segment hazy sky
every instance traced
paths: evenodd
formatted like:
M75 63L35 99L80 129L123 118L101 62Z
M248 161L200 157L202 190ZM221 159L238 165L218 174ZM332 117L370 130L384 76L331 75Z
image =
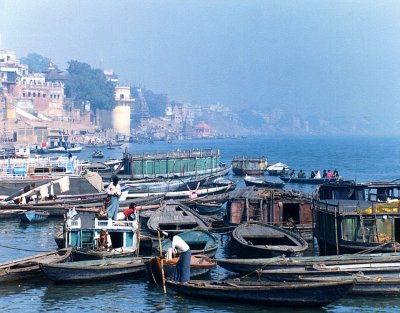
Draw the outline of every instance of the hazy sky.
M50 58L62 68L66 68L66 61L73 59L89 63L94 67L112 68L119 76L122 82L141 85L151 90L169 94L170 99L196 101L203 104L218 102L237 108L250 106L269 107L281 107L296 113L347 116L359 115L371 119L384 117L394 119L400 114L400 1L339 1L335 0L297 1L252 1L162 0L157 1L79 0L0 0L0 49L14 49L19 57L35 52Z

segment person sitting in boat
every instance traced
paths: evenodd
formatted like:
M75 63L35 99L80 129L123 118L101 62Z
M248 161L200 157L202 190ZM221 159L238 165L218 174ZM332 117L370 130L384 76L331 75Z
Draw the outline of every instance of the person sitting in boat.
M132 220L132 221L136 220L136 204L134 202L130 203L130 204L128 209L123 211L124 218L127 220Z
M301 170L303 169L301 169L298 174L298 178L305 178L305 173Z
M315 178L315 174L314 171L311 171L310 179L311 178Z
M335 169L333 172L333 177L337 178L338 177L339 177L338 171Z
M111 196L107 195L107 196L104 201L103 200L102 206L98 214L97 213L97 218L100 219L107 219L107 208L110 203L111 199Z
M332 178L333 176L333 174L330 169L329 169L326 176L328 178Z
M105 228L102 228L100 232L100 236L97 239L96 244L96 248L99 250L105 250L109 251L112 247L111 237L110 236Z
M175 268L172 278L173 281L184 282L188 282L190 279L190 274L191 252L189 246L182 238L175 234L172 241L172 249L175 256L179 253L179 259Z
M327 177L327 173L325 169L323 171L322 178L326 178Z
M292 170L289 175L290 177L294 177L295 176L295 172L296 171Z
M108 218L113 220L117 220L117 216L119 208L119 198L121 195L121 188L118 182L119 180L117 176L114 176L112 181L109 185L107 189L107 193L111 198L110 204L109 204L107 208L107 212Z
M319 170L316 170L315 173L315 177L314 178L320 179L321 178L321 174Z

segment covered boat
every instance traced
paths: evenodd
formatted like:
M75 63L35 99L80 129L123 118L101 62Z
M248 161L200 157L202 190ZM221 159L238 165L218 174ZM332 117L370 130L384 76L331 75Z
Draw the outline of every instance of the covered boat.
M312 197L305 193L292 190L257 188L253 186L234 190L229 193L229 198L226 205L226 212L224 218L225 226L231 227L246 222L256 221L268 224L278 225L298 233L305 239L311 241L313 237L312 230L312 222L313 220L311 207Z
M38 210L32 210L30 211L22 212L18 214L22 222L38 222L46 220L50 214L48 211Z
M289 256L292 255L301 255L308 247L307 242L300 236L287 230L275 226L258 223L246 223L241 225L240 225L233 230L232 235L235 240L240 246L240 253L248 257L251 256L267 257L278 256L284 254Z
M96 150L92 152L92 158L103 158L104 156L103 152L100 150Z
M264 157L257 158L253 158L242 156L244 157L235 157L232 161L232 171L237 175L262 175L265 171L267 167L267 159Z
M290 169L288 165L284 164L285 163L278 162L267 167L267 171L269 175L278 176L285 176L288 174L289 170Z
M206 255L209 257L215 257L216 252L218 247L218 239L209 232L205 230L199 229L194 229L192 230L185 231L179 234L179 235L189 246L193 255L197 254L201 254ZM172 247L172 239L167 239L162 242L162 248L165 253L168 249L168 248Z
M253 186L265 188L270 188L281 189L284 187L285 183L281 182L271 181L258 177L246 175L244 178L244 183L245 181L246 186Z
M129 277L130 275L139 273L145 271L145 266L142 258L135 258L130 257L126 258L119 258L83 261L75 262L71 262L60 264L41 264L40 267L48 279L57 282L82 282L116 278L119 277Z
M163 205L158 209L151 216L148 221L147 226L150 231L156 234L158 227L163 231L167 232L171 235L181 233L186 230L189 230L195 228L202 228L204 229L209 227L208 221L200 215L188 207L178 202L170 200L163 203Z
M8 261L0 263L0 282L9 282L23 280L30 278L38 277L42 274L39 265L42 264L50 264L66 262L70 258L71 254L71 249L62 249L58 250L48 252L16 260Z
M184 283L176 282L168 280L167 284L170 288L179 293L190 296L207 298L208 299L236 301L252 303L266 303L274 305L318 307L325 305L339 299L344 296L350 291L354 284L354 280L350 280L339 282L309 282L311 283L301 282L288 283L264 282L243 282L234 280L230 281L205 281L197 280Z
M211 259L204 255L192 255L190 263L190 278L195 278L204 275L208 274L216 265L216 261ZM146 260L145 259L145 263L147 271L153 280L157 282L161 282L162 280L161 260L160 257L153 257ZM163 259L163 268L165 277L167 278L171 277L173 273L178 262L179 258L173 258L167 261Z
M105 220L101 220L97 218L95 213L91 212L75 212L72 209L68 214L64 224L63 239L66 246L73 248L73 259L76 261L119 257L130 256L135 256L138 245L138 225L137 221L117 221L109 219ZM108 250L98 250L96 244L96 239L99 237L101 229L105 229L111 238L112 248Z
M400 250L400 217L399 196L400 184L387 182L376 182L358 183L345 181L320 185L314 195L313 206L315 221L314 234L318 241L319 250L321 255L330 254L356 253L363 252L395 252Z

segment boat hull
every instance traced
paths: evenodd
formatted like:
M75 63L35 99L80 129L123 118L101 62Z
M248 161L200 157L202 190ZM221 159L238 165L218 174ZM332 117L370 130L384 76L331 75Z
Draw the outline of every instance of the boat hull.
M297 306L318 307L332 302L346 295L354 285L354 281L349 281L337 283L310 283L288 284L259 283L253 282L247 285L236 281L228 282L220 282L214 281L208 282L200 281L196 281L185 283L180 283L171 281L167 281L169 287L179 293L186 295L218 300L226 300L253 303L265 303L274 305Z
M75 262L51 265L41 265L42 270L48 279L57 282L80 282L93 281L107 279L112 279L122 277L127 277L145 271L145 265L141 258L129 258L127 259L119 259Z

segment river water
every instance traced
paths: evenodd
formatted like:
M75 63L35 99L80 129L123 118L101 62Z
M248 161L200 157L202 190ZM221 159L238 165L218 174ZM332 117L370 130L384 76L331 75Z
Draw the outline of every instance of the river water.
M169 290L165 297L161 289L149 283L145 274L131 279L69 285L58 285L44 280L26 281L0 285L0 312L148 312L288 312L296 310L298 312L400 312L400 298L395 296L375 297L363 297L349 296L320 309L312 309L284 308L196 299L183 297ZM234 156L266 156L269 163L283 162L298 170L303 169L308 175L312 170L337 169L342 177L359 181L390 181L400 178L400 138L363 137L329 138L304 137L292 138L282 137L278 138L257 138L179 141L170 143L162 142L151 144L127 144L129 152L166 151L177 149L219 148L221 152L221 161L229 163ZM44 251L56 248L53 237L61 227L62 221L58 219L49 219L43 223L23 225L17 220L8 220L0 221L0 262L38 253L26 250ZM123 149L118 148L113 150L104 149L105 158L121 158ZM209 276L214 279L223 279L231 274L217 267ZM221 239L217 257L224 257L228 252L229 243ZM78 155L80 159L90 158L92 150L87 148ZM302 186L288 185L284 188L300 189Z

